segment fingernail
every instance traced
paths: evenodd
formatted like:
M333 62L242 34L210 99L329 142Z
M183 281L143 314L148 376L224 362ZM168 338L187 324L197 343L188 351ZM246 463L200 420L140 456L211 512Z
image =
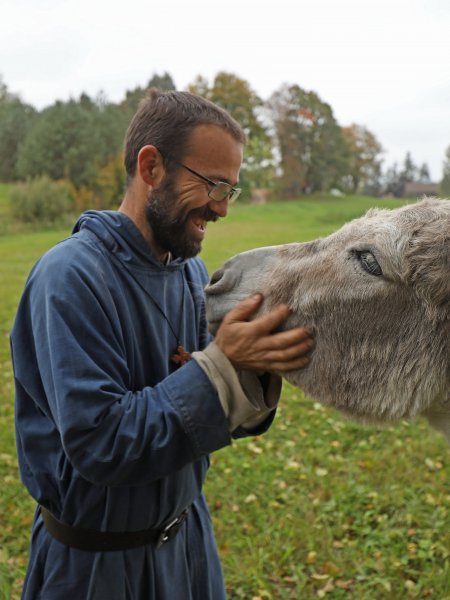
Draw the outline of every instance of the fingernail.
M259 293L252 295L251 298L252 300L257 301L261 299L262 297L263 296Z

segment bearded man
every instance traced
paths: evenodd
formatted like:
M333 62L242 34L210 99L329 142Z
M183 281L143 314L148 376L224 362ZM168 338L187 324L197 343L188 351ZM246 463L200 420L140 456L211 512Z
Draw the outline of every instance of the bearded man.
M274 372L305 367L313 341L307 329L272 334L289 314L284 304L265 316L256 316L262 297L249 298L228 314L213 341L206 329L203 292L208 276L198 256L208 223L226 216L229 204L240 194L237 185L245 138L242 128L224 111L208 101L187 93L151 91L141 104L128 129L125 142L125 165L128 177L124 199L118 211L87 211L77 222L72 235L45 254L34 267L26 283L11 336L16 392L16 423L18 455L22 480L37 504L23 598L99 600L220 600L226 596L208 509L202 491L211 453L228 445L235 438L264 432L272 422L280 391L280 377Z

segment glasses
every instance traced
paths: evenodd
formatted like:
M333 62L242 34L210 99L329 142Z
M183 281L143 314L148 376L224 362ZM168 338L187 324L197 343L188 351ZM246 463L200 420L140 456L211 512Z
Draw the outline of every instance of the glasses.
M169 156L170 160L176 164L182 167L197 177L209 184L211 188L208 193L209 198L217 202L221 202L228 199L229 204L235 202L242 192L241 188L236 188L225 182L221 181L216 182L206 177L195 171L186 165L176 160Z

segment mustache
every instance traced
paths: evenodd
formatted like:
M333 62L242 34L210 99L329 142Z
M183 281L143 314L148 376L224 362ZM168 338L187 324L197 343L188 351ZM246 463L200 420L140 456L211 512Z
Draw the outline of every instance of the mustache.
M209 222L216 222L219 218L219 216L207 206L193 209L187 213L185 218L186 220L191 217L198 218L202 219Z

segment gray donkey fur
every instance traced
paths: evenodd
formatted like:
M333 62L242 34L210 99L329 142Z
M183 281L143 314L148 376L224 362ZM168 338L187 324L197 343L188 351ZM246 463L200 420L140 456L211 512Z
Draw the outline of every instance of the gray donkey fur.
M363 217L350 222L328 237L310 242L255 249L233 257L213 276L206 290L207 315L211 331L215 331L226 312L251 293L260 292L264 295L263 313L280 303L287 303L293 312L283 327L310 326L315 329L316 345L309 367L283 374L284 378L322 403L333 406L354 418L367 422L390 422L422 414L450 440L450 200L426 199L394 210L372 209Z

